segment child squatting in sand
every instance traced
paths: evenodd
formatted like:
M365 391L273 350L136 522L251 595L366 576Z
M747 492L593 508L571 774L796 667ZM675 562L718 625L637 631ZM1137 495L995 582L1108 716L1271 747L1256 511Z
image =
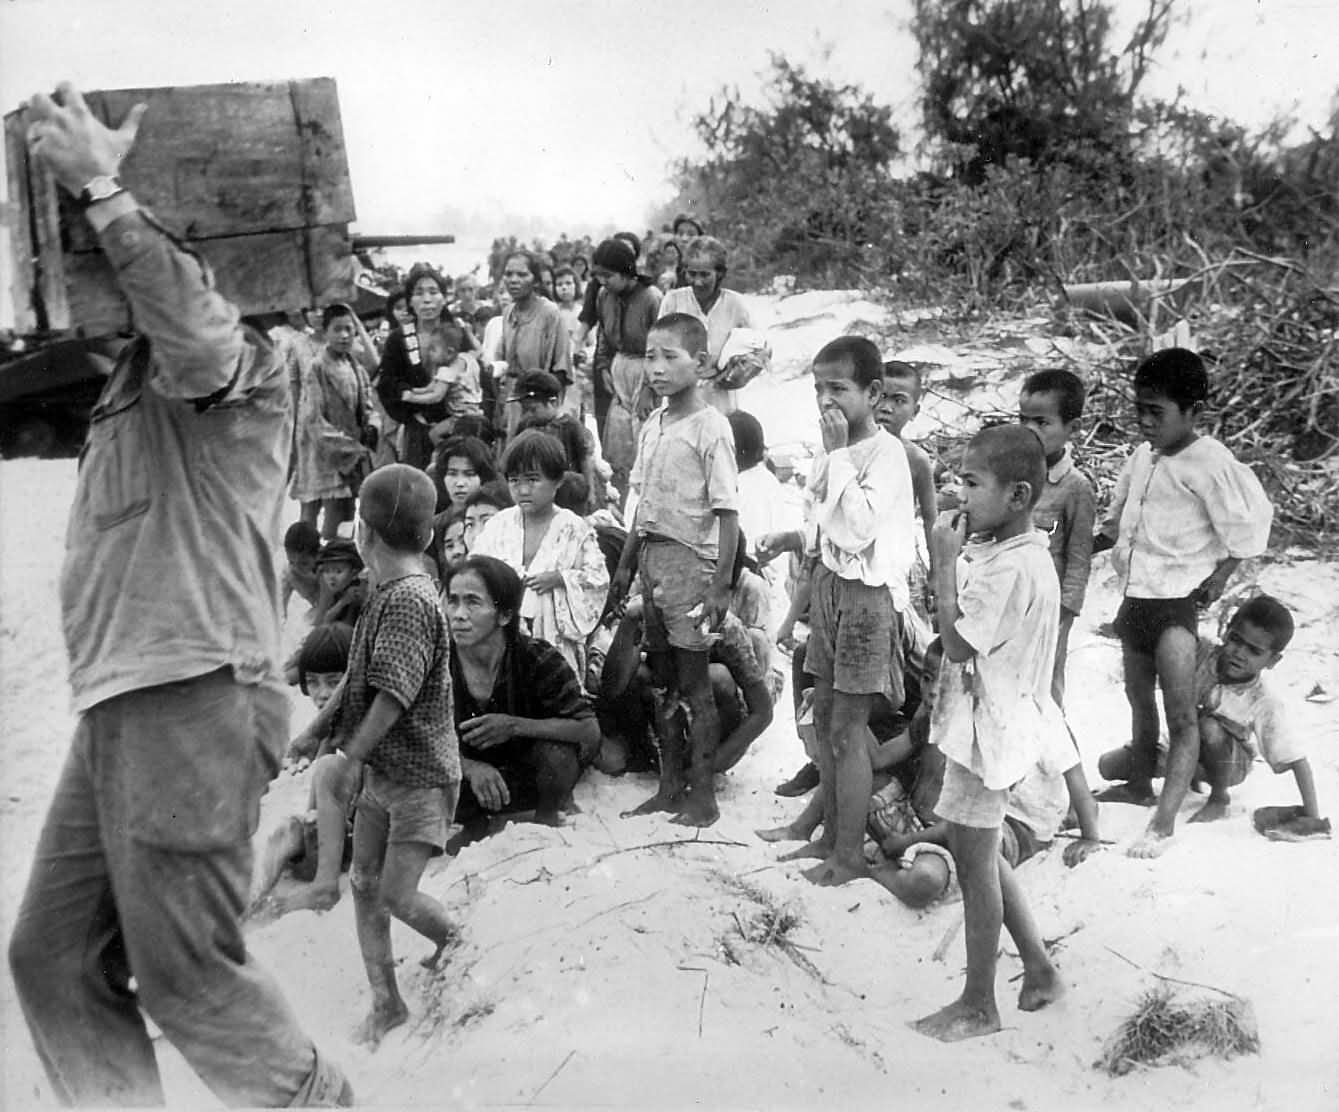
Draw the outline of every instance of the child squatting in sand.
M1043 448L1034 431L1018 426L997 426L978 433L967 446L961 473L961 511L941 513L932 530L932 564L943 655L931 725L931 740L945 756L943 783L935 811L945 823L963 894L967 958L966 981L959 999L912 1025L923 1034L948 1042L994 1033L1002 1026L994 992L1000 928L1003 923L1017 946L1024 970L1019 1009L1036 1011L1059 997L1063 990L1013 872L1000 862L1000 841L1010 788L1034 766L1043 731L1065 729L1050 692L1059 618L1059 586L1045 536L1032 528L1031 512L1047 479Z

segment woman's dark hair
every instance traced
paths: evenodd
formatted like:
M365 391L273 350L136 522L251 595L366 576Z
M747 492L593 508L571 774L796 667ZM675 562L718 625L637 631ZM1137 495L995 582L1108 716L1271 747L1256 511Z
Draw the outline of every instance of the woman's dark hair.
M580 272L577 276L579 280L579 284L585 280L589 275L590 267L589 262L585 256L579 254L574 256L571 261L571 266L575 274L578 265L580 268Z
M469 555L456 564L447 572L445 586L448 591L453 580L463 573L473 571L479 576L494 606L500 611L509 614L503 629L508 641L514 641L519 628L521 604L525 588L518 574L508 565L495 557L480 555Z
M1181 348L1168 348L1153 353L1142 360L1136 368L1133 383L1136 390L1144 388L1168 398L1184 411L1197 404L1207 401L1209 393L1209 378L1204 362L1197 353Z
M543 274L550 264L538 254L528 249L518 248L507 252L503 262L503 270L512 259L519 258L524 259L536 285L543 286Z
M343 302L334 302L324 308L321 319L323 330L327 329L334 320L346 317L355 318L354 310L347 304Z
M568 471L563 476L555 493L555 505L581 516L585 516L589 502L590 488L584 476L576 472Z
M456 418L452 427L453 436L472 438L480 440L490 447L495 434L491 422L484 416L472 414L465 414Z
M641 253L642 243L641 239L636 234L629 231L622 231L614 233L611 238L624 241L632 247L633 251L634 257L640 257Z
M412 296L419 281L424 278L430 278L436 283L444 298L449 298L453 289L451 283L440 271L426 263L417 263L410 270L405 280L404 289L404 297L412 309ZM443 318L448 317L449 313L443 308Z
M765 457L765 439L761 424L752 414L738 409L727 417L733 433L735 444L737 465L740 470L747 470L762 462Z
M561 442L553 435L536 428L522 431L507 445L502 458L502 472L508 478L536 470L547 479L560 482L567 468L567 454Z
M492 452L484 442L477 437L462 435L453 435L441 443L436 452L436 458L441 466L437 470L443 473L447 462L451 457L461 457L469 460L482 484L497 478L497 469Z
M396 306L403 302L408 308L408 297L403 288L392 292L387 296L385 304L385 314L392 324L398 326L398 321L395 315Z

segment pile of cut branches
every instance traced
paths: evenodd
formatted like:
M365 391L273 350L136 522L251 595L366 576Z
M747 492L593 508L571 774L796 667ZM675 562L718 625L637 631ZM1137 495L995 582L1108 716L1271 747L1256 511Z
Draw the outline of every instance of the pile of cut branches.
M1112 1076L1122 1076L1141 1066L1181 1065L1200 1057L1212 1056L1227 1059L1243 1054L1259 1052L1260 1042L1253 1011L1249 1003L1240 997L1226 994L1223 999L1179 998L1168 985L1162 984L1146 992L1134 1013L1123 1022L1095 1064Z

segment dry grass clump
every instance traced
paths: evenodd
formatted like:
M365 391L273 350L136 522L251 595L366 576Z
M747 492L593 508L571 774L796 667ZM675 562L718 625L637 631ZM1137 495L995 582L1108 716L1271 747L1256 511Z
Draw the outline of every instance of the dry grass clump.
M1179 999L1168 985L1162 984L1148 991L1141 1000L1135 1013L1123 1022L1094 1065L1113 1076L1122 1076L1141 1066L1183 1065L1194 1059L1211 1056L1227 1059L1243 1054L1259 1052L1260 1042L1253 1010L1249 1002L1235 995L1220 999L1191 998Z
M805 947L795 941L793 934L802 925L803 917L793 903L781 904L770 893L746 882L730 879L728 885L751 902L754 908L742 916L737 910L731 912L735 930L720 936L718 944L722 957L728 964L741 965L745 947L776 948L803 971L818 980L823 981L823 975L803 951Z

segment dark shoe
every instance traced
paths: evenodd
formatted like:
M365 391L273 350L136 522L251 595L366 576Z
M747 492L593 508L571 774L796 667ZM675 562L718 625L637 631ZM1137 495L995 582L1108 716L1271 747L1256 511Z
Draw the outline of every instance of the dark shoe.
M793 777L774 788L776 795L788 798L802 796L818 786L820 777L818 767L811 762L802 767Z

